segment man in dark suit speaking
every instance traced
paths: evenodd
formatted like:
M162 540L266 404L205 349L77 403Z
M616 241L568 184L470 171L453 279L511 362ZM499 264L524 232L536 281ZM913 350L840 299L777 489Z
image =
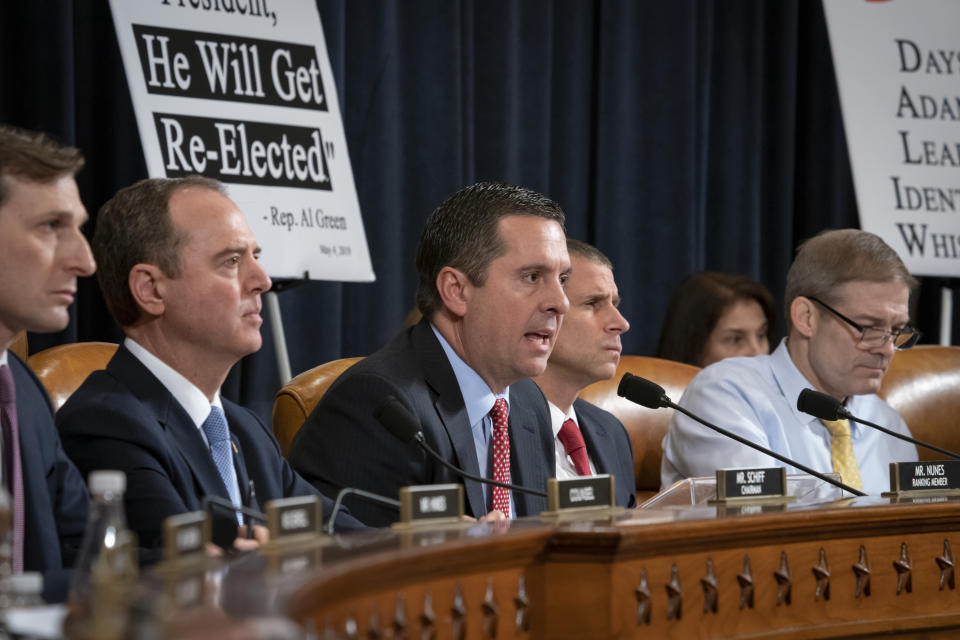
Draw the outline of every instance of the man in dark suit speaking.
M69 320L68 308L76 295L77 277L91 275L96 267L90 249L80 229L88 217L73 177L85 162L76 148L62 146L41 134L0 125L0 428L0 479L11 497L13 533L11 555L13 572L38 571L44 574L44 598L49 601L65 600L68 577L84 532L88 503L86 486L76 468L65 455L54 426L52 405L40 382L16 355L6 350L19 331L53 332L65 329Z
M212 495L258 510L266 500L317 493L282 458L272 433L252 412L221 397L219 390L234 363L261 348L261 295L271 287L271 281L258 261L259 247L240 210L217 181L196 177L144 180L117 193L99 212L93 246L100 265L99 283L110 310L127 337L104 371L93 372L56 415L67 453L84 472L99 468L121 469L128 475L125 499L128 524L137 533L142 547L157 549L161 544L162 521L169 516L202 508L202 497ZM349 514L337 522L342 530L361 527ZM239 525L245 521L239 513L228 513Z
M608 379L615 374L621 353L621 335L629 329L629 324L618 310L620 299L610 260L595 247L574 239L567 239L567 245L572 267L566 286L570 307L546 370L535 379L549 403L556 453L556 476L560 479L606 472L616 477L616 504L630 508L636 506L634 471L631 442L623 426L615 416L577 396L583 388L595 382Z
M419 278L417 301L423 320L344 373L330 388L292 442L291 465L320 489L332 493L343 487L356 487L395 498L403 486L461 481L412 443L400 443L372 414L387 396L395 396L418 419L427 442L447 460L471 473L544 491L554 469L553 439L545 404L537 387L528 379L543 372L568 305L563 286L569 267L561 208L547 197L523 188L482 182L462 189L443 202L431 216L421 237L417 259ZM496 510L508 517L534 514L546 509L546 499L466 481L466 506L475 518ZM357 500L350 505L357 517L371 525L385 525L397 520L396 510Z

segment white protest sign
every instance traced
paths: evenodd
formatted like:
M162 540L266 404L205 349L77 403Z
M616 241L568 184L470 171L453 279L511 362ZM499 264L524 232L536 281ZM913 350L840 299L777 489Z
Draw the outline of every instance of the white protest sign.
M374 280L336 92L319 16L313 0L111 0L113 17L149 174L157 178L201 174L225 182L263 248L262 261L271 277L358 281Z
M824 0L824 4L862 227L879 235L898 252L912 273L924 275L960 276L960 78L960 39L956 38L960 17L960 3L953 0Z

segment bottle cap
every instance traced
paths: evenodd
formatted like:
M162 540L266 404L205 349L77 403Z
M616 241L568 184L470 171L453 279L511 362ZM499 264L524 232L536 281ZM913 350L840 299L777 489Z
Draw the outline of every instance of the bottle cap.
M43 577L41 573L37 572L25 572L23 573L10 576L9 580L11 591L16 594L26 595L33 594L38 595L42 593L43 587Z
M90 473L88 477L88 485L91 492L95 494L112 493L121 493L125 491L126 479L124 472L117 470L98 470Z

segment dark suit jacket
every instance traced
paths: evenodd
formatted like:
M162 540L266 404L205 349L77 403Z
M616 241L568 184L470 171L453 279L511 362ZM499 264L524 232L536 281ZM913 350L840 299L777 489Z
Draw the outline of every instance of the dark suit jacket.
M612 414L582 399L577 399L573 404L589 455L599 473L615 475L616 505L632 508L636 507L636 499L634 465L631 440L621 422Z
M52 406L44 389L31 370L12 351L7 354L15 385L25 504L24 570L44 573L44 598L49 602L65 601L70 572L81 544L88 512L88 493L83 479L75 466L66 456L54 425Z
M428 456L414 443L402 443L374 418L373 411L392 394L418 418L427 442L446 460L472 474L487 475L479 466L470 424L461 392L451 365L429 324L425 320L401 333L380 350L348 369L330 388L300 430L291 447L290 464L322 491L333 494L343 487L359 488L396 499L401 486L461 482L459 477ZM510 407L511 477L514 483L546 492L547 479L554 475L553 439L548 410L538 387L527 379L510 385ZM383 526L398 520L397 509L357 499L350 502L352 512L371 526ZM486 513L484 484L465 480L466 510L478 518ZM546 499L513 491L512 495L517 516L533 515L547 508Z
M122 345L104 370L93 372L57 413L57 422L66 451L83 473L104 468L123 470L127 477L125 503L128 526L137 533L141 547L158 550L162 544L162 521L169 516L202 509L202 498L208 494L230 499L200 431L184 409L155 376ZM296 474L281 455L275 438L254 413L223 398L223 405L234 446L234 462L243 504L250 505L249 480L253 480L256 496L255 508L272 499L318 493L315 489ZM346 513L337 520L339 530L351 530L363 527ZM323 497L325 519L329 514L331 502ZM155 552L142 557L147 562L159 558Z

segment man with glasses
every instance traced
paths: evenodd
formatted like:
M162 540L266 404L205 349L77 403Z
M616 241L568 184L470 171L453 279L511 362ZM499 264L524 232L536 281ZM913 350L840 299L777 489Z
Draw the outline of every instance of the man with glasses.
M788 336L771 355L727 359L705 368L689 385L679 404L703 418L821 472L837 471L846 484L870 493L880 493L889 487L889 462L917 460L915 446L848 420L825 423L796 409L798 395L804 388L813 388L843 401L852 414L909 436L909 430L900 416L876 394L895 351L912 347L921 336L908 325L910 291L917 284L897 254L875 234L853 229L826 231L802 244L788 273L785 294ZM677 412L663 443L661 481L664 488L685 477L713 475L717 468L781 466L780 462L704 427Z

